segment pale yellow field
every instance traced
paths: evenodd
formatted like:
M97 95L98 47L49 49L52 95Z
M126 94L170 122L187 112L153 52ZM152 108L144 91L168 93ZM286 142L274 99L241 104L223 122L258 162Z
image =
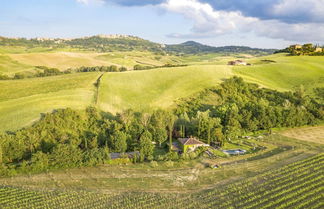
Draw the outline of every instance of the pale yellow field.
M318 126L316 127L295 128L291 129L281 132L281 134L288 137L295 138L301 140L317 143L324 144L324 126Z
M15 54L9 54L8 56L14 60L24 64L35 66L44 66L57 68L63 70L70 68L74 68L84 66L95 66L108 65L117 64L104 60L96 58L102 54L98 53L93 53L71 52L54 52L52 53L37 53Z
M21 63L22 65L35 66L44 66L56 68L63 70L65 70L68 68L74 68L84 66L107 66L111 65L124 66L130 69L137 64L153 66L161 66L168 63L176 63L180 62L174 57L170 56L157 56L152 53L148 52L113 52L107 53L85 52L79 52L60 51L56 52L47 52L25 53L10 53L5 55L13 60L13 62Z

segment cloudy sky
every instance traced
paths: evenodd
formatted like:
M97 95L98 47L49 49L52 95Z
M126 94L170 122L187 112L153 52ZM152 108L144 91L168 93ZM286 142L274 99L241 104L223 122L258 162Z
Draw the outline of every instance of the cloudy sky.
M64 37L68 38L86 36L98 34L126 34L133 35L161 43L178 43L191 40L215 46L234 45L242 45L266 48L282 48L290 44L311 42L324 45L324 0L0 0L0 36L19 37Z

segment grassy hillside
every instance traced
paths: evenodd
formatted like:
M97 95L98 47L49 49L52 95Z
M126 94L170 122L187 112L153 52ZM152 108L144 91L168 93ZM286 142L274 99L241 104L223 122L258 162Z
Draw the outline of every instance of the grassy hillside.
M324 57L310 56L302 56L298 57L286 56L282 54L271 55L273 56L262 57L258 58L249 60L254 66L235 66L233 69L234 73L242 77L246 80L252 82L258 83L264 86L275 89L280 90L291 90L301 85L305 87L306 91L311 92L314 87L324 87ZM260 60L270 60L274 61L267 64Z
M163 56L148 52L141 52L137 51L127 52L115 52L103 53L80 51L64 49L56 49L52 51L26 52L21 47L16 50L9 51L4 48L0 48L0 73L11 75L17 72L21 72L33 70L35 66L45 66L65 70L69 68L75 68L83 66L107 66L111 65L124 66L130 69L132 69L134 65L161 66L167 64L176 64L181 63L180 59L174 56Z
M93 84L99 75L98 73L83 73L81 74L75 74L42 78L38 78L10 81L0 81L0 89L1 87L0 96L0 131L14 130L30 124L33 121L38 119L41 113L52 111L53 109L69 107L79 109L90 105L93 99L94 88Z
M130 72L122 73L109 73L104 75L101 84L99 98L99 105L103 110L115 112L124 109L131 108L137 110L146 110L157 107L164 108L170 107L176 99L186 97L202 90L207 87L214 86L223 79L232 75L231 70L228 66L221 65L217 66L211 65L199 65L195 66L172 68L165 68L147 71Z
M15 73L19 72L28 71L33 69L33 66L32 66L18 62L19 61L14 60L8 56L6 55L1 55L0 53L0 74L12 75Z
M264 57L244 59L254 65L250 66L226 66L227 61L238 58L224 57L219 57L215 54L200 56L175 57L171 56L159 56L149 52L121 52L99 53L75 51L65 52L59 51L27 53L19 48L9 50L2 47L0 63L0 73L12 74L16 72L29 71L33 69L33 65L46 65L50 67L58 67L62 69L84 65L100 65L117 64L125 66L131 66L135 64L150 65L160 65L171 62L176 63L188 63L188 67L166 68L144 71L133 71L121 73L107 73L103 76L99 93L98 105L102 110L114 112L129 108L137 110L149 110L155 108L167 108L172 106L177 99L187 97L208 87L214 86L224 78L236 75L243 77L247 81L257 83L263 86L283 91L291 90L302 84L309 94L314 87L324 87L324 57L291 57L279 54ZM0 81L0 131L17 129L29 124L39 118L40 113L50 111L56 108L69 107L82 108L90 104L93 97L93 84L99 75L97 72L92 74L77 74L31 79L7 81Z

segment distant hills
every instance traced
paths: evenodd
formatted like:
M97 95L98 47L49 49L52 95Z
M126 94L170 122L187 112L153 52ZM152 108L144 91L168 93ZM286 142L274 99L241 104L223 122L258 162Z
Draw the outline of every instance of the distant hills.
M212 53L233 54L251 54L255 55L258 54L263 55L272 54L277 50L273 49L264 49L254 48L243 46L230 46L216 47L205 45L202 44L194 41L188 41L181 44L167 45L166 47L166 51L176 53L190 54L205 53Z
M179 44L166 45L152 42L138 37L125 35L97 35L95 36L71 39L63 39L57 38L53 39L47 38L35 38L31 39L21 38L12 38L0 37L0 46L24 46L29 48L36 47L42 47L61 48L68 47L101 52L118 51L131 51L135 50L142 51L149 51L163 54L167 53L180 55L191 54L219 53L224 55L231 54L241 54L264 55L275 53L276 49L264 49L252 48L244 46L233 46L215 47L206 45L193 41L189 41Z

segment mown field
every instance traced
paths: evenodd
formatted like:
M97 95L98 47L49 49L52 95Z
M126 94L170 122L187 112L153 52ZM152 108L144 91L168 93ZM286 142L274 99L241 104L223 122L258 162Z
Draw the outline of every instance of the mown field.
M114 112L130 108L136 110L141 110L148 111L154 108L168 108L174 104L177 99L187 97L206 88L215 86L223 80L221 79L228 78L232 75L231 70L227 65L197 65L193 66L172 68L164 68L146 71L142 71L122 73L107 73L103 76L99 92L99 107L104 110Z
M90 105L93 101L94 91L94 87L93 85L100 74L98 73L84 73L82 74L74 74L41 78L35 78L10 81L0 81L0 131L4 131L15 130L25 126L29 125L34 121L39 119L41 113L49 112L53 110L53 109L69 107L78 109L82 109Z
M11 75L18 72L29 72L33 70L35 66L45 66L65 70L69 68L75 68L83 66L107 66L112 65L123 66L132 69L135 64L150 66L161 66L165 64L178 64L182 61L174 56L163 56L148 52L133 51L129 52L120 52L100 53L75 49L63 49L35 48L31 50L21 47L5 48L7 47L0 47L0 73Z
M253 64L253 66L235 66L233 69L234 74L242 77L246 80L251 82L258 83L263 86L270 88L275 89L282 91L292 90L301 85L303 85L305 89L308 93L311 93L313 88L318 87L324 87L324 56L303 56L301 57L285 56L281 54L274 55L247 60ZM270 60L275 61L268 63L262 62L261 60Z
M323 193L324 185L323 181L324 167L323 145L292 139L277 134L262 139L257 142L268 148L260 152L229 158L218 158L208 160L223 166L218 169L211 169L205 166L206 158L184 163L176 163L170 167L165 166L163 161L153 168L150 163L135 165L119 165L101 166L92 168L72 169L41 174L0 179L0 208L7 208L259 208L311 208L318 209L323 207Z

